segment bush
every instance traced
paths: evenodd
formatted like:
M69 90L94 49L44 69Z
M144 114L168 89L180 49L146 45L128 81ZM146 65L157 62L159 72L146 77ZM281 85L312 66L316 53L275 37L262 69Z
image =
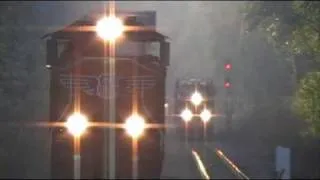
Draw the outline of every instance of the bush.
M294 100L293 107L295 112L308 123L308 129L306 132L312 134L310 135L318 136L320 132L320 72L310 72L301 80L297 91Z

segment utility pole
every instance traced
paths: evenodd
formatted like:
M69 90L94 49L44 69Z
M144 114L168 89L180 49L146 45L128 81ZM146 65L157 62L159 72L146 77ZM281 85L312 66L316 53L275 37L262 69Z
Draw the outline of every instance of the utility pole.
M226 59L224 63L224 72L225 76L224 83L224 87L226 90L225 99L225 115L226 129L227 131L231 131L232 129L232 115L233 111L232 96L232 91L231 76L230 78L231 74L232 67L231 60L227 59Z

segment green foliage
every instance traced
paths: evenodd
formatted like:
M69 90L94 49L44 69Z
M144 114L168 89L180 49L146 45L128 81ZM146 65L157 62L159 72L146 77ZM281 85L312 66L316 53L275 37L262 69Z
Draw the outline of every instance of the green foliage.
M320 72L311 72L306 75L301 81L297 92L295 97L293 106L296 111L302 118L306 120L309 125L309 129L313 136L314 135L320 135Z
M256 1L254 2L249 2L246 6L246 19L248 22L248 30L251 31L257 29L264 31L268 35L270 42L273 42L276 47L281 51L295 55L305 55L312 56L314 60L318 60L320 52L320 27L320 9L319 11L320 2L316 1Z
M257 1L255 2L248 2L244 9L246 19L248 23L248 31L251 32L257 30L264 33L267 37L269 42L273 44L276 49L290 59L295 59L292 62L292 69L296 74L297 79L307 71L317 70L320 61L320 2L316 1ZM293 105L294 109L309 125L311 134L316 135L320 134L320 123L319 112L320 110L318 105L320 102L320 77L319 72L314 72L306 75L301 81L295 96ZM312 65L308 65L310 60L312 61Z

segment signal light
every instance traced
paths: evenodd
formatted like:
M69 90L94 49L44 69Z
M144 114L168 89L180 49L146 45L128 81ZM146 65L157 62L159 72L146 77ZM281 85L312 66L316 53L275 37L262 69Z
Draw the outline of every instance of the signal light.
M231 87L231 83L227 81L227 82L224 83L224 87L227 88Z
M225 74L224 87L227 88L231 88L230 76L230 72L232 68L231 60L230 59L226 59L224 63Z
M225 64L225 70L227 71L231 70L232 66L230 63L226 63L228 64Z

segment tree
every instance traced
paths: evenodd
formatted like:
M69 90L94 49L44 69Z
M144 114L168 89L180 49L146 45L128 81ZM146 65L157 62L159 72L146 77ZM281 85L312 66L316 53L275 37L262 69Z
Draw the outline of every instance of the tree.
M317 79L320 67L320 18L320 2L316 1L281 1L277 2L267 1L260 1L258 2L250 2L246 4L246 19L248 23L248 33L257 30L263 32L278 51L278 52L283 54L292 62L293 80L294 85L300 79L302 78L294 98L294 110L303 118L308 122L311 131L314 136L319 132L320 121L313 119L318 116L317 112L309 108L313 108L314 104L320 104L320 99L314 95L318 89L314 86L319 84ZM307 73L311 71L312 73Z
M278 48L287 52L297 55L303 54L315 58L319 57L320 49L319 39L320 31L319 25L320 19L320 2L314 1L285 1L281 2L275 1L276 2L268 1L261 1L257 2L251 2L247 4L247 10L246 19L249 23L249 31L257 28L266 32L269 36L270 40L272 40Z
M312 133L312 135L319 136L320 134L320 72L310 72L301 80L298 91L296 93L294 103L294 107L296 111L302 118L306 120L309 125L309 131L307 131Z
M319 9L320 5L320 2L316 1L260 1L256 2L250 2L245 5L245 18L248 23L248 32L255 30L259 30L263 32L267 35L268 39L278 50L278 52L286 55L286 59L292 62L293 80L295 82L311 69L319 68L320 46L320 29L319 31L320 13Z

